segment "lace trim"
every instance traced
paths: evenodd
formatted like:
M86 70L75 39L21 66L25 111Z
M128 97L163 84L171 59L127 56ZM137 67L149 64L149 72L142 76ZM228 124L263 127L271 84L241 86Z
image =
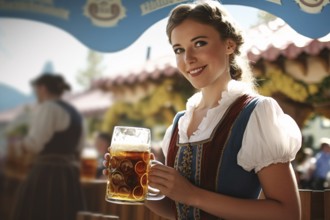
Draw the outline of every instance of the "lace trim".
M288 158L280 158L278 159L265 161L260 163L256 165L257 164L253 164L243 161L238 161L238 164L245 170L249 172L253 170L254 170L255 173L258 173L260 170L273 164L284 163L286 163L291 161L295 158L291 158L292 157Z
M187 135L187 130L191 120L193 112L196 107L200 102L202 98L202 92L195 93L192 97L188 99L186 106L186 111L185 115L181 117L178 123L179 129L179 136L180 138L179 143L196 142L210 138L213 130L217 123L213 123L214 121L218 121L222 118L225 111L239 96L246 94L254 94L250 87L246 83L233 80L231 80L228 84L227 90L223 91L221 95L221 99L219 101L219 105L209 110L206 115L202 120L196 131L191 135L190 140Z

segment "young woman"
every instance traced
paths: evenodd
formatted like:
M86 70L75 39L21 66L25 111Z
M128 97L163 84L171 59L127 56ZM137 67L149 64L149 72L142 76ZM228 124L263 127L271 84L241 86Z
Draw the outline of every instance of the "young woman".
M155 202L147 201L146 206L158 214L169 219L203 219L207 220L218 219L286 219L291 220L300 219L300 207L299 196L294 174L290 162L295 156L301 145L301 134L297 125L288 115L284 114L278 104L272 98L260 96L254 91L252 78L249 69L245 66L238 65L236 61L243 43L243 38L218 2L204 2L179 5L172 11L168 21L167 34L175 54L178 68L181 73L199 91L188 100L185 111L177 114L172 125L168 128L163 141L163 151L166 158L166 165L154 165L149 174L149 185L158 189L167 197L163 200ZM265 199L257 200L262 188ZM107 165L109 156L105 155Z
M62 76L58 75L44 74L33 81L32 84L39 103L35 112L35 117L31 122L28 135L25 138L21 146L23 151L35 153L36 158L31 169L19 190L17 198L17 203L13 210L13 220L34 220L38 219L49 220L71 220L76 218L76 214L78 210L83 210L84 206L81 191L79 177L80 177L78 160L79 152L83 143L83 134L82 117L73 107L61 99L62 94L71 87L64 80Z

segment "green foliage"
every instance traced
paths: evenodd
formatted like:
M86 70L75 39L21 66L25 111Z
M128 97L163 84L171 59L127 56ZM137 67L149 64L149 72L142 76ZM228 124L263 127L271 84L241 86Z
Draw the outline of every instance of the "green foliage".
M166 126L170 125L175 114L179 111L184 110L186 101L195 91L191 85L183 77L175 78L173 79L167 79L160 82L157 86L154 91L147 95L143 98L133 103L129 103L122 101L118 102L111 106L105 115L102 125L102 131L112 133L112 130L115 125L119 125L142 126L151 128L157 126Z
M92 137L93 136L95 131L99 131L101 130L102 122L103 120L101 118L93 117L91 118L86 118L87 131L87 135L88 137Z
M312 96L308 97L307 101L311 103L318 103L316 104L329 103L330 101L330 76L326 76L318 85L318 89L319 88L317 92Z
M103 59L103 55L100 53L90 50L87 57L87 64L85 69L78 72L77 77L76 76L77 81L84 89L88 89L90 86L92 81L97 78L103 75L103 68L101 65Z

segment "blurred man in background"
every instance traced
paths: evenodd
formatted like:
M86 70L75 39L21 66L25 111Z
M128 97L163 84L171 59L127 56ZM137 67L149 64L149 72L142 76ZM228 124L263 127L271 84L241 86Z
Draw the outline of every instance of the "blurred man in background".
M315 170L313 174L312 187L313 189L318 190L322 190L329 187L327 183L327 179L328 175L330 172L330 138L325 137L320 139L320 152L316 154L316 161Z

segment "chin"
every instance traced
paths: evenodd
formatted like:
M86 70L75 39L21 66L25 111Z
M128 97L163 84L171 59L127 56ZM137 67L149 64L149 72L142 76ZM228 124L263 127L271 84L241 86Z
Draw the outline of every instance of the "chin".
M204 87L200 86L195 86L193 85L194 88L198 90L200 90Z
M205 87L206 87L206 85L199 82L195 82L195 83L190 81L190 83L195 89L200 90Z

